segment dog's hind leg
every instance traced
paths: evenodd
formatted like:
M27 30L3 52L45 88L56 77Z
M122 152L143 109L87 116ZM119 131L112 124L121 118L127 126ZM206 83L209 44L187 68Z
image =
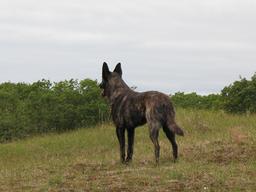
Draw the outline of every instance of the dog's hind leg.
M158 140L159 130L161 126L159 122L157 121L150 121L152 122L148 122L149 128L149 130L150 138L154 145L155 153L155 158L157 165L159 162L159 160L160 148Z
M173 152L174 162L178 157L178 147L175 139L175 135L167 126L163 126L163 131L164 131L172 146Z
M128 139L128 144L127 153L126 162L128 162L132 160L133 152L134 136L135 132L134 128L129 128L131 129L127 129Z
M126 129L122 128L117 127L116 130L116 134L119 142L120 148L120 159L121 163L125 163L125 130Z

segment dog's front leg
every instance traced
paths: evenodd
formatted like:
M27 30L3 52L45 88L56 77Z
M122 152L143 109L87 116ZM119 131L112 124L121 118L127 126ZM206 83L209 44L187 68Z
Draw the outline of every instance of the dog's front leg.
M125 163L125 129L120 127L116 127L116 132L120 147L120 159L121 163Z
M127 163L132 160L133 152L134 136L135 131L134 128L129 128L131 129L127 129L128 135L128 143L127 156L126 161Z

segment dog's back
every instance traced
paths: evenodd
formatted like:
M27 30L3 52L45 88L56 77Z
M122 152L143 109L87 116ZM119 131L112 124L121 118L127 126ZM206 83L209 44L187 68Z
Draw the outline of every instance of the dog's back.
M112 109L112 116L114 121L117 126L134 127L145 124L147 121L148 123L157 122L161 124L161 125L169 128L175 133L180 134L178 135L183 135L183 131L177 126L174 120L175 114L174 109L169 97L162 93L155 91L150 91L141 93L130 90L121 93L118 100L113 104Z

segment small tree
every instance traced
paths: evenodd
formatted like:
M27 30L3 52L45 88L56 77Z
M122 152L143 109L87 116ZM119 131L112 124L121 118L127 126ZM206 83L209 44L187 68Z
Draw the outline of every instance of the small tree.
M230 85L224 88L221 92L221 94L223 98L223 106L226 111L234 113L240 113L251 112L255 113L256 111L256 74L254 74L251 79L252 80L247 80L246 78L242 78L241 77L239 81L236 81Z

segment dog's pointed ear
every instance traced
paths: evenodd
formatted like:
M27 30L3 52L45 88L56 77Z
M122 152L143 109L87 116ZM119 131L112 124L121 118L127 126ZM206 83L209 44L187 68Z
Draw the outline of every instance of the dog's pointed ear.
M118 63L115 68L114 71L115 72L119 74L121 78L122 76L122 74L121 63Z
M106 62L104 62L102 68L102 78L105 80L107 80L108 76L110 73L108 66Z

